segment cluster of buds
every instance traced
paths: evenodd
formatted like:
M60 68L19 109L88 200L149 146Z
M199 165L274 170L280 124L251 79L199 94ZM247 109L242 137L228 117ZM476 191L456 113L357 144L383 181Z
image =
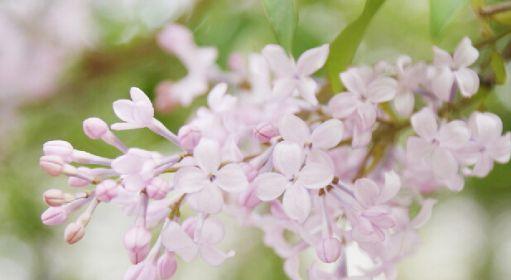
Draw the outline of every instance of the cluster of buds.
M371 278L382 274L391 279L396 277L396 264L413 251L418 242L417 230L426 223L435 204L434 193L444 187L452 191L461 191L466 176L485 177L496 163L506 163L511 155L511 133L504 134L501 119L490 112L472 112L467 118L453 111L479 91L479 77L469 66L477 60L478 52L465 37L452 55L435 47L434 63L414 62L408 57L400 57L396 63L381 62L373 66L353 67L339 75L346 91L334 94L328 102L318 102L317 94L326 92L326 81L310 76L324 66L330 48L326 45L306 51L296 61L277 45L266 46L260 54L251 54L247 60L237 57L232 70L214 77L224 79L209 91L206 104L175 134L154 118L154 108L149 98L138 87L130 90L131 99L113 102L114 113L123 121L109 126L99 118L88 118L82 125L88 138L102 141L120 151L116 158L105 158L75 149L65 141L48 141L39 165L51 176L68 175L70 186L79 189L75 194L53 189L45 192L44 199L50 207L41 217L46 225L65 223L70 213L86 208L65 230L66 241L73 244L83 238L86 227L99 203L117 203L135 218L133 226L125 235L124 243L133 266L125 273L125 279L170 279L177 269L177 256L186 262L199 258L212 265L219 265L235 255L234 251L221 251L218 246L225 237L224 227L217 217L223 213L245 225L263 230L265 243L285 260L285 272L292 279L302 279L303 255L311 252L317 256L316 261L307 264L308 279L343 279L354 276ZM163 45L183 59L186 66L193 67L179 88L198 86L189 80L200 80L200 87L207 87L212 82L204 69L221 69L213 66L215 49L196 47L188 30L180 26L171 26L159 37ZM146 128L168 140L176 152L168 154L126 146L112 131ZM354 244L372 260L372 266L356 274L346 268L350 257L345 248ZM165 96L166 100L187 105L200 93L191 88L179 92L185 96ZM414 215L410 209L419 207L420 211Z

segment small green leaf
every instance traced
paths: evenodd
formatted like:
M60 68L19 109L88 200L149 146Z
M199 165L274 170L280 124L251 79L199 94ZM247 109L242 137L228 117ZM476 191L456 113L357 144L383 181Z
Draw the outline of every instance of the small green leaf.
M330 49L329 56L327 60L327 69L329 78L334 91L340 91L342 87L339 77L339 73L343 71L351 64L360 43L367 27L373 17L384 2L386 0L367 0L362 13L357 19L349 24L334 40L330 45Z
M453 18L456 13L462 8L466 6L469 2L469 0L430 0L430 30L432 38L437 39L445 27Z
M294 34L296 27L298 19L296 5L294 0L262 0L263 7L279 43L284 47L291 53Z
M491 55L491 67L494 73L495 77L495 82L498 84L504 84L506 81L507 75L506 71L505 62L501 55L497 52L493 51Z

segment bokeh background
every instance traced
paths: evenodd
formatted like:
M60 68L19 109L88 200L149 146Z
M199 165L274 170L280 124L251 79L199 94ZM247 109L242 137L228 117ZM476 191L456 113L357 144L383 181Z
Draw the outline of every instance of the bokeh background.
M0 0L0 279L120 279L129 264L122 245L122 235L132 222L114 205L101 205L88 229L85 239L71 247L63 241L63 227L48 228L42 225L39 218L45 207L42 201L42 191L47 188L66 188L66 181L61 178L49 178L37 167L42 145L46 140L63 139L70 141L76 148L113 157L114 151L102 143L89 140L82 133L81 120L95 115L111 122L115 120L111 105L114 100L126 97L131 86L141 87L153 99L156 85L164 79L180 79L186 72L175 57L167 54L156 45L155 35L166 23L175 22L186 25L192 30L199 45L217 46L219 53L219 65L226 67L230 52L248 53L260 51L265 44L274 43L275 39L260 2L254 0ZM486 179L470 180L461 194L442 193L431 220L421 231L422 243L416 254L401 264L400 279L511 279L511 165L497 166ZM368 28L355 59L356 63L371 63L382 59L391 61L403 53L418 59L431 60L431 47L435 44L452 51L462 36L469 36L476 42L481 40L485 23L476 14L473 7L482 1L456 0L449 21L439 34L432 36L430 25L430 0L387 0ZM232 225L227 237L227 245L235 247L238 256L217 269L200 262L180 266L176 279L286 279L282 270L282 263L271 251L262 245L260 233ZM299 0L298 4L299 20L293 51L295 55L311 47L330 42L341 29L358 16L365 1L355 0ZM503 118L507 129L511 129L511 83L496 86L483 105ZM131 131L119 135L127 144L165 151L173 148L147 131ZM202 101L198 100L189 108L180 108L158 116L174 132ZM489 27L501 30L511 26L504 15L499 23ZM502 38L502 45L506 46L510 39Z

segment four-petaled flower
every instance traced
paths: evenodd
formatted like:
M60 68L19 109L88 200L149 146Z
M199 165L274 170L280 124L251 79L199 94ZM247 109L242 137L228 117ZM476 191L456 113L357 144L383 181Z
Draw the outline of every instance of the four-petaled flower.
M112 125L112 129L119 130L127 130L147 127L152 125L154 117L154 109L150 100L144 92L138 88L132 87L130 91L131 100L124 99L118 100L113 103L113 108L116 115L124 122L122 123L116 123Z

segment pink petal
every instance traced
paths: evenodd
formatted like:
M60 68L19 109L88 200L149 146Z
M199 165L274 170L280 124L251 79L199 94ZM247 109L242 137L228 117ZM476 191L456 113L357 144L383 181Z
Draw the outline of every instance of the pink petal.
M407 155L407 160L412 163L426 161L430 158L433 150L433 148L431 144L423 139L418 137L412 136L408 138L406 151Z
M132 101L124 99L120 99L122 100L118 100L113 103L113 109L118 118L126 122L132 122L133 120L132 115L132 111L134 110Z
M414 114L411 118L411 122L412 126L418 135L428 141L432 140L436 136L438 128L436 116L430 108L423 108L422 110Z
M286 214L292 219L302 222L308 217L311 209L311 202L309 194L307 190L296 184L286 189L284 193L283 200L283 207Z
M397 89L397 83L394 79L386 77L382 77L375 80L369 84L366 96L371 102L376 103L380 103L392 100L395 97Z
M497 116L491 113L474 112L471 116L468 123L472 133L472 137L477 139L483 143L487 143L495 140L499 138L502 132L503 127L501 119Z
M221 222L214 218L210 217L203 221L202 227L198 232L198 241L202 244L217 244L223 240L225 234L224 227Z
M303 168L300 172L298 176L297 183L298 185L302 185L306 188L311 189L319 189L325 187L332 182L334 176L333 174L333 170L328 167L330 166L325 166L317 163L309 162Z
M271 69L275 72L277 76L281 77L290 76L294 74L295 68L294 62L292 60L287 54L285 50L281 47L277 45L267 45L262 51L263 56L265 57Z
M381 190L380 193L378 200L379 203L383 203L395 197L399 191L401 187L401 180L399 176L393 171L389 171L391 172L387 172L384 174L385 180L384 186Z
M304 76L308 76L319 70L325 63L328 56L329 48L329 44L323 44L325 45L308 50L301 55L297 62L297 70L298 74Z
M244 191L248 186L248 182L245 174L242 168L237 164L231 164L226 165L220 169L216 175L217 177L215 182L217 183L220 188L227 192L232 193L238 193Z
M357 107L360 102L360 100L357 94L350 92L345 92L336 95L329 101L328 108L333 117L342 119L347 117L351 115L357 108Z
M441 146L453 149L458 149L465 146L469 140L470 136L470 132L465 122L461 121L452 121L448 123L441 126L437 137L439 142Z
M315 81L311 78L301 78L297 84L297 88L302 98L308 102L309 104L316 105L318 104L318 101L316 97L316 93L318 88L316 81Z
M292 95L297 86L296 85L296 81L292 79L288 78L281 78L276 80L273 89L272 94L280 98L286 98Z
M216 110L222 107L222 105L225 95L227 91L227 84L223 83L220 83L215 86L209 93L207 98L208 102L208 105L211 109Z
M466 68L462 68L454 72L457 84L462 95L466 97L469 97L473 95L478 91L480 82L478 76L476 72L470 69Z
M230 251L226 253L215 247L210 245L203 244L200 248L200 254L203 260L209 264L215 266L217 266L221 264L227 259L232 257L235 255L234 251Z
M314 148L317 148L326 150L330 149L334 147L342 140L343 136L343 131L344 127L342 122L336 119L331 119L325 122L324 122L313 130L311 137L311 141Z
M284 140L296 143L301 146L309 139L310 135L309 127L307 125L303 120L291 114L286 114L288 115L283 116L280 121L278 126L280 134L284 139Z
M378 187L375 182L366 178L362 178L355 181L354 193L356 198L362 205L362 206L367 207L371 206L375 204L378 198L380 192Z
M215 214L221 211L223 206L223 199L221 191L215 186L211 184L207 184L201 191L193 193L187 195L187 201L191 208L197 211L209 214Z
M273 153L273 161L274 167L288 178L290 178L294 175L298 173L304 161L304 154L302 148L297 144L292 142L286 141L282 141L275 146Z
M184 260L188 262L194 259L198 252L198 248L191 238L192 237L188 236L176 222L170 221L161 234L162 238L162 243L167 250L174 252L180 256Z
M489 157L485 155L482 155L479 159L475 165L472 173L474 176L481 177L486 177L492 169L493 167L493 160Z
M438 69L437 68L437 72L431 83L431 87L433 92L440 100L445 101L449 101L451 97L451 92L455 79L453 72L447 67L443 67Z
M204 171L196 167L181 167L176 173L175 181L176 183L176 189L182 192L187 193L193 193L202 190L209 182L209 181Z
M457 47L453 56L454 62L455 67L460 68L466 67L472 65L477 59L479 55L479 54L478 50L474 47L472 45L471 41L468 37L464 37Z
M447 180L451 180L455 176L457 176L458 170L458 163L450 152L443 148L437 148L433 151L432 160L432 166L433 172L436 178L442 181Z
M263 201L270 201L275 199L279 197L284 191L286 187L289 183L285 177L277 173L269 172L261 174L255 179L253 183L256 189L256 194L259 199Z
M284 270L287 276L292 280L302 280L301 276L300 275L300 261L298 256L294 255L286 259L284 263Z
M427 199L422 202L422 206L420 211L419 212L413 219L410 223L410 224L413 228L417 229L421 227L430 219L432 212L433 207L436 203L436 200L432 199Z
M366 91L368 79L372 71L368 68L351 68L346 71L340 74L340 78L343 84L349 91L358 95L364 95Z
M500 163L505 163L509 161L511 154L511 133L507 132L504 136L500 137L489 146L489 150L488 151L491 157L496 161Z
M361 104L357 107L357 112L359 117L358 124L362 130L369 130L374 124L376 120L376 109L375 105L367 102L363 103L359 103Z
M221 157L220 156L220 149L219 144L215 141L206 138L202 138L198 145L195 148L193 154L195 159L202 170L209 173L213 173L217 171L220 164Z
M131 98L134 102L142 104L146 106L152 107L152 105L151 101L148 97L143 91L136 87L132 87L130 90L130 94Z
M437 66L444 66L451 67L453 63L453 59L451 57L449 53L435 46L433 48L434 56L433 63Z
M405 92L407 93L401 93L397 94L394 100L394 107L396 111L400 116L407 117L411 115L413 111L415 101L414 94L410 92Z

